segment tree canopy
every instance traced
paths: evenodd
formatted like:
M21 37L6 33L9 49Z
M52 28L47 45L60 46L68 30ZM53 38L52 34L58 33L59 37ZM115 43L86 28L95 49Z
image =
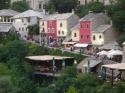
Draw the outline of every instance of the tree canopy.
M19 12L23 12L29 9L29 6L25 0L21 0L23 1L17 1L12 3L11 8L11 9L15 10Z
M10 1L12 0L0 0L0 10L3 9L8 9L10 6Z
M64 13L71 12L73 8L74 9L77 5L78 0L77 2L77 0L50 0L48 6L48 10L51 11L53 10L54 12L54 10L60 13Z

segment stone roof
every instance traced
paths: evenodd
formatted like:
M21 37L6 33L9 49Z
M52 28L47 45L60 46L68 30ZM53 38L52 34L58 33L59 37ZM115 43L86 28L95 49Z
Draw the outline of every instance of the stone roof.
M91 13L87 14L87 15L80 19L80 21L91 21L95 19L98 19L98 17L107 16L103 13Z
M11 17L16 15L20 13L19 12L9 9L3 9L1 10L0 11L0 16L11 16Z
M74 30L79 30L80 28L80 24L79 23L70 29L73 31Z
M116 41L111 41L111 42L106 44L99 48L102 49L114 49L115 50L120 49L121 50L122 49Z
M21 18L30 17L34 17L43 18L45 15L45 13L32 10L26 10L28 11L24 11L24 12L14 16L14 17L11 18Z
M0 34L1 32L3 33L10 32L8 31L12 28L12 24L7 23L9 24L2 24L4 23L0 24Z
M56 19L61 20L67 19L73 15L73 13L63 13L61 14L55 14L47 15L46 18L45 16L43 20L58 20Z
M99 32L103 33L104 32L112 26L110 25L101 25L92 31L95 33L99 33Z

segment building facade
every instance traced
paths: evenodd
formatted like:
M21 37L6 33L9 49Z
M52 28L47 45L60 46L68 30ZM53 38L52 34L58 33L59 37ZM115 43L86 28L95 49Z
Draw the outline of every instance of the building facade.
M79 31L80 25L78 24L72 28L71 31L71 37L73 42L79 42L80 40L80 36L79 38L80 34Z
M13 19L10 18L18 14L19 12L9 9L2 9L4 10L0 10L0 31L1 33L4 32L2 33L7 32L12 28Z
M90 44L99 46L97 45L103 45L112 41L115 41L115 37L116 35L113 28L112 23L111 23L109 18L106 14L102 13L89 13L89 14L80 19L79 23L71 29L72 31L72 41L78 42L84 44Z
M40 20L40 29L41 33L43 29L46 31L44 31L46 34L47 38L49 38L48 36L52 37L50 41L50 39L48 39L49 41L47 42L51 41L55 41L59 43L57 44L61 44L64 40L65 38L71 34L71 29L74 25L78 23L79 17L77 16L73 13L65 13L61 14L54 14L46 16L44 19ZM45 25L43 26L41 26L44 21Z
M25 39L29 38L28 37L28 30L29 32L28 26L32 26L36 24L38 24L40 18L43 18L44 14L45 13L35 11L33 10L28 10L24 12L14 16L14 17L11 18L15 21L13 21L13 25L16 29L19 34L20 34L20 38Z

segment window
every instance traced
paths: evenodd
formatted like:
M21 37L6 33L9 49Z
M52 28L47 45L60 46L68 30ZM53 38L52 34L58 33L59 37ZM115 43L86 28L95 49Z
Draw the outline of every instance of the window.
M74 33L74 37L77 37L77 35L78 34Z
M39 9L43 8L42 7L41 2L39 5Z
M60 34L60 31L58 31L58 34Z
M44 22L42 24L44 27Z
M60 23L60 27L62 27L62 23Z
M103 37L100 35L99 38L100 39Z
M24 31L24 28L22 28L22 31Z
M48 32L50 32L50 28L48 28Z
M78 5L82 4L80 3L82 2L78 1Z
M94 34L93 39L94 41L96 38Z
M21 29L22 28L19 28L19 32Z
M89 28L89 25L87 23L86 28Z
M43 28L42 32L44 32L46 30Z
M89 39L89 35L87 35L87 39Z
M24 23L24 19L22 19L22 23Z
M50 21L50 27L52 27L52 21Z
M85 4L87 4L87 0L85 0Z
M81 27L82 28L83 28L82 24Z
M62 34L64 34L64 31L62 31Z
M55 32L55 30L56 29L52 28L52 32Z
M43 7L43 9L46 9L46 4L44 4Z
M30 18L29 18L27 20L30 24Z
M81 38L83 38L83 35L81 35Z

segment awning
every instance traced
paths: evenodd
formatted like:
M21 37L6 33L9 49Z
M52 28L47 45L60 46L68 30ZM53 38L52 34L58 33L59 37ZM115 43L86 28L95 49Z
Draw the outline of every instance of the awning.
M110 69L121 70L125 70L125 63L117 63L119 64L114 64L102 65L102 67L109 68Z
M76 42L64 42L61 44L65 45L70 44L71 45L76 44Z
M75 47L81 48L85 48L89 45L87 44L82 44L78 43L73 46Z

